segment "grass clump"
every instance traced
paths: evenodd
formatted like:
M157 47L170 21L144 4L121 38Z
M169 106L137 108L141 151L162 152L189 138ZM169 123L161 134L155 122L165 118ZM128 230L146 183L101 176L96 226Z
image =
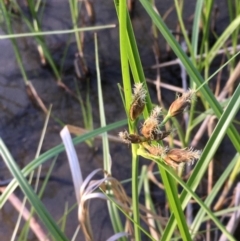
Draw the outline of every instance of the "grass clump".
M239 77L237 61L237 47L238 29L240 18L233 11L233 5L229 4L231 22L225 31L219 36L215 35L216 41L212 47L209 43L209 39L213 1L197 1L193 22L193 27L191 39L187 33L183 18L183 1L174 1L179 23L187 49L184 51L159 14L153 1L139 0L142 6L152 21L154 41L154 54L158 57L156 48L157 38L161 34L176 55L176 63L180 65L182 76L188 75L190 79L189 86L185 83L182 94L175 99L167 109L162 105L161 94L158 104L152 102L150 96L129 14L127 8L126 1L114 1L119 23L119 36L123 91L121 93L127 119L111 124L107 124L104 107L98 52L97 35L95 35L95 53L97 76L99 113L101 128L93 130L93 120L91 113L90 94L86 98L86 107L77 87L75 92L83 111L85 125L90 131L73 139L69 135L75 127L67 126L62 130L61 135L64 144L58 145L38 156L20 171L3 141L0 141L0 152L6 164L14 177L10 184L3 190L0 199L0 206L3 206L18 185L31 205L46 227L48 232L45 236L55 240L69 240L64 231L67 215L74 209L66 204L61 226L53 218L26 179L30 173L45 162L66 150L73 178L78 209L78 217L81 228L77 227L72 240L77 240L78 231L82 230L86 240L94 240L94 233L92 229L89 202L95 199L104 199L107 203L114 234L109 240L130 240L142 241L146 237L150 240L193 240L201 233L209 240L215 235L211 230L218 230L222 235L221 239L235 240L233 227L222 222L220 218L227 213L233 217L236 213L237 205L234 210L229 208L230 204L224 209L218 212L224 205L222 198L217 203L213 202L221 193L220 188L225 185L223 196L226 197L230 187L234 187L239 171L240 136L237 130L235 117L239 110L240 102L240 86L236 86L236 81ZM131 149L132 172L131 177L131 198L127 194L122 183L112 176L112 163L110 152L108 131L117 129L128 123L128 130L120 131L119 136ZM92 139L100 135L103 142L103 167L92 171L84 180L78 158L73 145L86 141L92 146ZM235 153L224 171L214 183L210 176L213 158L225 135L228 136ZM77 22L81 5L77 1L69 0L70 9L74 33L78 51L77 58L81 58L82 67L86 74L88 69L84 61L82 45ZM151 181L165 191L166 196L165 200L167 215L161 216L154 203L150 189ZM226 65L230 65L232 71L226 84L221 91L212 91L208 84ZM211 74L211 64L221 51L226 55L227 60L215 73ZM209 171L207 197L203 199L196 191L205 176L207 171ZM209 126L209 138L202 151L196 150L198 144L197 140ZM41 33L40 24L33 26L31 22L32 31L44 50L45 42L36 36ZM39 22L33 4L28 0L33 18L33 22ZM159 95L160 65L156 63L158 77L155 83ZM211 129L209 124L212 117L217 118L218 122L215 127ZM149 161L148 166L140 166L140 161L142 157ZM197 203L198 207L197 213L193 214L192 203ZM139 202L140 193L144 194L145 204ZM201 103L204 109L199 113L197 103ZM200 31L198 26L201 26L202 41L199 46ZM97 173L101 173L101 178L92 180ZM55 73L58 81L61 81L58 69ZM1 2L5 15L7 14L5 4ZM233 46L225 46L230 38ZM17 58L21 54L16 47L15 52ZM153 165L157 166L157 171L153 174ZM12 28L8 27L9 34L13 35ZM184 179L185 170L190 175ZM23 70L24 81L28 81ZM202 225L206 226L206 230L201 230ZM181 122L183 117L184 122L184 128ZM194 165L186 165L197 161ZM236 5L237 11L240 6ZM122 213L125 218L123 222Z

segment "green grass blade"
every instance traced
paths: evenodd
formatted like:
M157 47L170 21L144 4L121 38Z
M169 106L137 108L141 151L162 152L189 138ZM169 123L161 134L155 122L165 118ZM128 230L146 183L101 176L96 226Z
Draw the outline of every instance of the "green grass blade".
M42 164L51 158L55 157L57 155L65 150L63 144L60 144L49 150L45 152L37 158L36 158L25 167L22 169L22 173L25 177L27 176L40 165ZM95 137L107 131L109 131L127 124L127 120L123 120L107 125L106 127L100 128L80 136L73 138L73 142L75 145L82 142ZM17 188L18 184L16 180L15 179L11 181L11 182L6 188L4 192L0 197L0 209L1 209L7 200L10 194Z
M8 150L2 140L1 138L0 140L0 149L1 155L5 162L9 170L18 182L20 187L25 195L28 199L30 203L34 208L36 212L46 227L54 238L55 239L60 241L61 240L66 241L68 240L66 236L62 233L60 229L57 225L56 223L48 212L43 204L37 196L27 181L24 177L21 171L16 164Z
M23 64L20 52L15 39L11 39L12 44L16 59L25 84L26 86L28 83L28 78L25 70ZM2 0L1 2L1 6L2 12L4 16L6 23L8 34L13 34L13 31L11 23L11 17L9 13L6 8L5 4Z
M151 181L150 180L148 173L149 172L148 167L149 166L145 165L143 167L142 165L142 170L140 178L141 181L141 178L143 182L143 186L145 201L145 207L150 210L155 215L157 215L156 206L155 208L155 203L152 198L152 194L150 186ZM157 239L157 235L158 236L156 231L158 231L162 236L163 229L161 221L156 220L152 219L151 221L151 214L149 214L148 218L150 218L148 221L149 224L153 226L150 229L150 233L153 237L153 238ZM153 229L152 231L151 233L151 229Z
M185 53L183 51L175 39L172 35L160 16L155 12L150 4L147 0L140 0L140 1L145 9L148 13L152 20L161 32L164 37L175 53L181 61L189 75L192 79L197 85L198 86L200 86L204 81L202 77ZM214 111L215 114L219 119L223 111L220 105L207 85L204 85L200 90L203 96L209 104ZM230 127L227 132L228 135L234 146L237 151L240 151L240 137L237 133L237 132L236 128L232 125L230 125Z
M125 46L122 48L127 48L128 57L130 64L133 76L135 72L135 79L140 77L139 73L141 74L142 69L140 60L136 45L135 39L129 19L127 17L127 35L126 34L126 28L122 28L123 39L122 46ZM164 169L160 170L163 181L170 189L166 189L167 194L170 198L171 204L179 222L180 229L185 240L186 240L190 237L189 232L187 228L186 222L184 218L180 218L184 216L180 207L179 211L180 202L178 206L173 200L172 196L172 192L174 192L172 182L168 180L170 179L167 173L163 170ZM137 145L132 145L133 162L132 185L132 190L136 191L137 183L137 172L138 168L136 159L137 159L136 153ZM144 113L144 117L147 117L151 109L151 101L149 97L149 101L147 98L146 103L148 103L147 112ZM121 8L119 4L119 9L116 1L115 0L116 7L119 14L119 20L121 24ZM133 201L134 205L136 204L137 200L137 196L134 198L135 195L133 193ZM133 206L135 209L134 213L138 211L138 207L136 206ZM124 51L121 57L126 58L126 54ZM145 84L146 85L143 73L141 76ZM120 47L121 45L121 33L120 35ZM129 40L126 44L127 37L129 37ZM128 104L126 101L126 106L128 109ZM130 81L126 77L126 81ZM136 218L135 222L137 223L138 221ZM138 241L140 239L135 237ZM121 26L120 28L120 34L121 32ZM139 78L138 80L135 82L139 82ZM122 70L125 71L124 67ZM126 13L126 8L124 10ZM136 229L138 227L135 227L135 231ZM125 15L124 18L125 21Z
M191 56L194 58L197 54L198 49L199 33L199 28L201 19L201 15L203 6L204 0L197 0L197 1L194 13L194 18L192 32L192 36L191 43L193 51L194 56Z
M179 177L176 174L172 169L157 158L156 157L151 155L148 153L143 149L139 149L138 153L144 157L148 159L150 159L155 162L162 167L160 168L163 169L174 179L170 179L173 180L175 179L184 189L184 191L194 198L201 207L209 216L214 222L219 229L228 237L228 240L232 240L233 241L235 240L233 236L227 231L225 226L218 220L214 214L205 204L195 193L189 186L187 182L187 184ZM164 236L166 232L166 229L163 236L161 240L170 240L171 237L169 236ZM178 199L178 195L177 198L174 200L177 201ZM191 240L191 237L187 239L187 240ZM182 233L181 234L181 238L183 238Z
M97 35L95 34L94 33L95 51L95 58L96 66L97 78L98 96L99 111L100 117L100 123L101 127L107 126L106 125L105 113L104 106L103 97L101 81L99 64L98 47L97 39ZM106 132L102 134L103 147L104 165L104 170L106 170L110 175L111 173L111 167L110 152L108 139L107 132Z
M239 109L240 105L240 85L239 85L232 97L229 103L221 117L209 140L206 145L203 151L200 159L196 165L191 176L190 177L187 183L189 187L193 190L195 190L202 179L204 174L208 167L209 162L211 161L222 140L231 124L235 116ZM163 236L164 240L168 240L171 236L174 229L175 222L173 217L171 217L168 224ZM180 198L182 204L182 208L185 208L191 196L185 191L183 191Z
M41 36L35 36L35 38L37 42L41 47L43 51L43 53L52 69L57 79L57 81L61 81L60 73L59 73L58 69L55 64L51 54L44 40L43 36L39 35ZM39 25L35 22L36 23L35 25L26 17L24 13L20 7L17 2L15 2L15 6L20 14L23 20L31 31L31 32L36 33L38 32L38 29ZM33 15L33 17L36 16L34 11L33 6L30 6L30 9ZM34 22L36 20L38 20L34 18Z
M114 199L113 200L111 196L108 196L105 194L108 199L113 203L116 205L116 206L126 217L127 218L132 222L134 223L135 222L133 218L126 212L123 209L119 204L120 203L117 203ZM151 236L139 223L135 223L142 232L143 233L148 237L148 240L156 241L158 240L156 240L152 237ZM138 241L137 240L137 239L134 238L134 240Z
M177 223L181 236L183 240L188 241L192 240L190 235L188 225L187 227L186 219L185 217L182 209L180 200L179 200L177 188L175 180L172 178L166 170L162 168L162 165L158 165L160 171L164 186L166 192L170 207L171 211L172 211Z
M132 26L130 19L129 14L127 14L127 25L128 45L128 49L127 54L128 52L128 58L131 70L132 75L135 83L136 83L140 82L144 84L145 89L147 90L146 101L146 107L144 110L143 115L145 119L148 117L152 109L152 105L146 82L145 77L142 66L140 56L138 50L137 45Z
M58 156L56 156L52 162L50 166L50 167L47 172L46 177L45 177L40 190L38 194L38 198L41 199L48 183L49 179L54 167ZM22 229L21 227L21 231L20 235L19 240L27 240L29 232L30 226L30 222L29 222L31 217L33 216L35 211L34 208L31 208L31 214L29 219L24 225ZM25 238L21 238L21 236L24 237L25 235ZM23 197L26 198L26 197L27 196Z
M204 1L204 8L202 14L202 25L204 26L202 30L203 34L202 41L201 39L200 53L203 53L204 49L206 51L208 51L209 45L208 41L209 39L209 35L211 24L212 16L212 12L214 1L212 0L207 0L209 1Z
M182 62L186 69L189 75L199 87L204 81L199 73L186 55L170 32L160 16L155 12L149 2L145 0L140 0L143 6L146 10L154 23L162 33L164 37L175 53L179 58ZM201 90L202 93L205 99L207 100L214 111L218 118L221 116L222 111L221 107L206 84ZM228 131L228 134L232 142L236 149L240 151L240 138L237 134L236 130L232 124ZM163 240L169 240L172 234L174 227L171 222L173 222L173 216L167 227L165 231L163 236ZM185 207L186 203L182 206ZM183 199L186 200L188 199Z
M102 90L100 72L99 64L98 49L97 36L95 33L94 37L95 43L95 56L97 75L98 94L99 110L101 127L107 126L106 125L105 113L104 106ZM109 201L107 202L109 213L114 231L115 233L119 233L123 231L124 230L119 214L117 207L111 202ZM111 161L109 143L108 139L107 132L106 132L102 134L103 155L104 165L104 170L106 170L110 175L111 173ZM126 240L125 238L121 238L120 240Z
M127 28L126 26L127 32L127 53L132 75L135 83L139 83L140 82L144 84L145 89L148 90L147 85L145 80L145 76L143 70L140 57L137 46L131 22L129 14L127 12L127 21L126 19ZM148 91L147 90L146 102L146 107L143 114L145 119L149 116L149 114L152 109L151 100ZM118 1L114 0L115 5L117 13L119 17L119 8Z
M22 33L16 34L0 35L0 40L5 39L9 39L27 37L45 36L48 35L58 35L69 34L77 32L94 31L106 29L110 28L114 28L117 26L114 24L110 24L108 25L88 27L77 28L73 29L63 30L43 31L35 32Z
M208 64L209 65L220 49L221 48L223 47L226 42L226 41L230 36L231 38L232 33L239 28L240 22L240 16L238 16L235 20L231 22L227 28L218 39L217 41L212 48L211 48L206 57L206 64Z
M192 46L189 39L187 32L187 31L184 24L183 20L182 16L183 17L182 9L183 1L174 0L175 4L176 13L177 13L178 20L181 30L181 32L183 36L189 52L190 52L190 54L193 58L193 53ZM195 62L195 59L194 60Z
M123 82L125 101L125 107L128 114L130 112L129 111L132 99L132 88L130 78L129 68L128 61L128 56L127 52L128 48L128 38L126 30L126 21L127 17L126 10L126 4L124 1L120 1L119 4L119 28L120 46L120 50L121 66ZM132 128L131 124L129 128Z
M232 161L229 163L227 167L224 171L221 176L216 183L211 191L211 192L207 197L204 202L207 207L210 207L212 203L216 197L220 189L229 176L231 172L237 164L238 163L240 163L240 155L238 154L236 154ZM193 223L192 224L190 229L192 230L193 234L195 234L198 232L199 228L203 221L205 214L204 210L201 208L196 215Z
M121 66L123 82L125 101L125 108L128 114L129 112L132 100L132 88L130 78L129 68L128 61L128 37L126 29L127 25L127 10L126 1L119 1L119 26L120 48ZM140 231L138 225L140 222L139 208L138 191L138 166L139 162L138 157L136 154L138 145L132 145L132 202L133 213L134 227L134 235L136 240L141 241L141 236ZM129 117L128 125L130 134L135 132L135 125L131 122Z

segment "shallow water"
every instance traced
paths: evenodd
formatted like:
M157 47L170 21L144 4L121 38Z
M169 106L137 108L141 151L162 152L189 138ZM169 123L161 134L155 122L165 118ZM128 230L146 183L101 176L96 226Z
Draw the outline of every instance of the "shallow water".
M0 96L1 100L0 109L0 134L16 161L21 168L34 159L38 145L45 118L44 113L33 105L27 96L22 78L17 65L10 40L1 40L0 71ZM19 39L18 42L27 74L46 106L53 105L52 111L54 115L61 119L64 123L83 127L83 118L79 104L73 97L57 86L55 77L50 69L41 67L34 39ZM121 82L118 37L118 28L99 31L98 35L102 85L107 124L126 118L124 111L117 84ZM155 71L148 68L155 63L154 56L152 52L151 22L138 2L137 3L132 21L143 65L147 78L155 78ZM57 221L63 214L66 201L69 206L75 204L75 194L72 186L54 181L50 181L44 193L42 200L52 215ZM42 20L43 30L64 29L71 28L71 19L69 13L68 2L52 0L46 3ZM85 36L84 52L90 72L90 90L93 112L94 128L99 127L99 117L94 52L93 33L87 32ZM110 142L110 146L113 163L112 172L113 176L120 180L128 179L131 174L131 165L130 148L123 144ZM76 147L83 172L84 178L93 170L102 166L102 149L100 141L94 141L94 148L90 148L84 143ZM95 240L106 240L112 233L104 201L94 201L91 207ZM95 25L100 25L117 23L116 13L112 1L99 0L94 2L96 17ZM17 214L13 207L7 202L0 214L0 220L3 220L0 230L0 235L3 240L8 240L12 233L16 222ZM63 82L71 89L75 88L74 79L76 79L73 66L73 62L76 51L74 36L72 35L62 77ZM64 49L68 40L68 35L59 35L57 36L47 36L46 41L52 53L57 64L60 65ZM62 142L58 133L62 128L54 120L50 120L41 153ZM66 156L63 152L59 156L52 175L71 182L71 177ZM163 81L180 86L179 71L177 67L161 69ZM68 218L66 228L66 235L71 238L78 224L77 217L77 209ZM175 93L162 89L162 98L167 107L174 98ZM0 165L0 178L7 178L12 177L1 160ZM187 19L193 12L194 6L193 1L185 1L187 5L185 15ZM160 2L158 8L161 14L165 13L172 3ZM172 13L167 20L167 24L174 29L176 25L176 16ZM86 81L78 80L81 94L85 97L86 87ZM222 14L218 20L222 28L227 24L226 15ZM157 103L155 88L150 86L149 90L153 101ZM43 167L43 176L48 169L51 159ZM16 32L24 24L15 23ZM160 37L160 46L165 52L165 45ZM223 1L219 1L219 7L223 9ZM21 192L17 189L16 194L22 198ZM120 130L114 130L111 134L116 135ZM128 183L126 188L130 194L130 187ZM0 28L0 34L4 34L4 30ZM35 240L34 235L28 240Z

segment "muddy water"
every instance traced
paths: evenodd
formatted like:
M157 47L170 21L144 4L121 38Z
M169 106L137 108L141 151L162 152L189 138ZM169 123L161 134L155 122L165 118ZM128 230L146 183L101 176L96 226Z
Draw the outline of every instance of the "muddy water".
M0 134L18 164L22 168L34 158L45 119L45 115L31 103L26 94L24 83L18 68L10 40L1 40L0 45L1 50L0 61ZM50 69L41 67L34 39L19 39L18 43L29 80L31 80L39 95L47 106L53 104L53 113L65 123L83 127L83 118L79 104L73 97L57 86L55 77ZM118 37L118 28L99 31L98 34L102 84L107 124L126 118L117 86L121 82ZM66 203L70 206L75 203L75 196L71 181L71 177L65 153L61 153L58 158L52 175L61 178L62 182L51 180L44 193L42 200L54 218L58 220L63 214ZM154 56L152 52L151 22L138 2L134 11L133 24L145 72L148 78L155 78L155 71L150 71L148 67L155 63ZM56 36L47 36L46 41L52 53L57 64L60 65L64 49L69 40L69 48L62 75L63 82L71 89L75 88L74 80L76 77L74 73L73 62L77 50L73 35L70 40L68 35L58 35ZM68 1L49 0L46 5L43 13L42 24L44 30L67 29L71 27L71 18L69 14ZM94 54L93 33L89 32L85 34L84 50L85 58L91 74L89 78L90 84L91 101L93 109L94 128L99 127L99 116ZM130 149L126 146L116 143L110 143L111 153L113 164L112 173L117 179L121 180L131 177ZM102 149L100 141L94 141L94 148L90 148L84 143L76 147L83 172L84 178L93 170L102 166ZM105 240L113 233L111 228L106 210L106 204L102 201L94 201L91 207L91 217L96 240ZM95 25L100 25L117 23L113 1L94 1L94 7L96 20ZM1 225L0 230L0 236L5 240L9 240L16 222L17 214L11 204L6 203L0 214ZM59 132L62 128L54 120L50 120L43 145L42 152L48 150L61 142ZM163 81L180 86L179 70L175 67L170 70L161 70ZM78 224L77 219L77 209L69 215L66 226L66 235L71 238ZM163 89L163 99L167 107L176 94ZM0 179L12 177L1 160L0 165ZM162 4L159 0L158 8L162 15L168 10L172 2ZM176 14L171 14L167 21L168 26L175 29L176 24ZM185 14L186 18L192 14L194 7L193 1L186 1L188 5ZM83 99L86 92L86 81L82 80L78 83ZM218 21L223 28L227 25L226 16L222 15ZM150 87L150 93L154 102L157 102L155 90ZM16 32L24 28L22 23L15 23ZM50 159L43 167L43 176L51 162ZM164 52L165 46L160 36L159 44ZM16 194L22 198L21 192L17 189ZM119 130L114 130L111 134L117 135ZM28 240L36 240L33 234ZM130 187L128 183L126 188L130 194ZM4 34L4 29L0 29L0 34ZM78 240L83 240L81 234Z

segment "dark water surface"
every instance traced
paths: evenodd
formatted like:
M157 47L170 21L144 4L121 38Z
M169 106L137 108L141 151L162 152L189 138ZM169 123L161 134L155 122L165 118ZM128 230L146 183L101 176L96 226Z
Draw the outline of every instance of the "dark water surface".
M0 135L12 154L18 165L22 168L34 158L36 153L45 118L44 113L33 105L27 96L21 74L17 65L10 40L0 40L0 47L1 51L0 58ZM53 104L53 114L67 124L84 127L83 118L79 104L73 97L57 86L55 76L49 68L41 68L34 38L20 38L18 42L29 80L31 80L39 95L47 106ZM117 86L117 83L121 83L118 36L118 27L100 31L98 35L102 85L107 124L126 118ZM75 203L75 196L73 187L71 183L71 176L66 155L62 153L58 158L52 175L67 182L61 182L54 180L50 181L44 193L42 200L56 221L63 215L66 202L70 206ZM151 22L141 6L137 1L133 19L133 25L142 61L147 77L154 79L156 74L155 70L150 71L148 67L155 64L154 56L152 50ZM68 1L49 0L45 7L42 22L43 30L55 30L71 28L71 19ZM87 31L84 42L84 53L91 74L89 78L90 84L91 101L93 109L94 128L100 127L95 67L93 33ZM130 148L122 144L110 142L113 165L112 170L113 176L120 180L131 177ZM113 232L109 222L105 203L101 201L93 201L91 208L91 215L95 240L106 240ZM94 141L94 148L90 148L84 143L76 147L83 172L84 178L93 170L102 166L102 147L100 141ZM112 1L94 1L94 8L96 15L95 25L101 25L117 23L116 13ZM13 231L17 217L17 213L10 203L6 203L0 213L1 224L0 229L1 240L9 240ZM71 89L75 90L73 60L77 50L74 35L72 35L62 77L63 82ZM58 65L60 65L64 49L69 39L69 35L46 36L46 41ZM62 127L51 118L43 144L42 153L61 143L59 133ZM163 81L180 86L179 70L174 67L172 71L161 69ZM66 235L71 239L78 224L77 217L77 209L69 215L66 226ZM175 93L163 89L162 96L167 107L174 98ZM160 13L164 14L173 3L169 1L159 1L157 5ZM195 1L185 1L187 5L185 13L186 19L190 17L194 10ZM0 178L5 179L11 176L1 159L0 164ZM167 25L175 30L176 24L176 15L172 13L167 19ZM227 17L221 13L218 22L222 28L228 24ZM80 91L84 98L86 91L86 81L82 80L79 84ZM150 93L154 102L157 103L155 89L150 87ZM21 23L15 23L16 33L25 26ZM43 165L43 176L47 170L52 160ZM163 52L166 46L161 37L159 42ZM217 1L220 9L224 9L225 1ZM15 195L22 197L21 191L17 190ZM4 28L0 28L0 35L5 34ZM115 130L110 133L116 136L119 130ZM126 187L130 195L130 188L129 183ZM36 240L33 234L29 240ZM81 235L78 240L84 240Z

